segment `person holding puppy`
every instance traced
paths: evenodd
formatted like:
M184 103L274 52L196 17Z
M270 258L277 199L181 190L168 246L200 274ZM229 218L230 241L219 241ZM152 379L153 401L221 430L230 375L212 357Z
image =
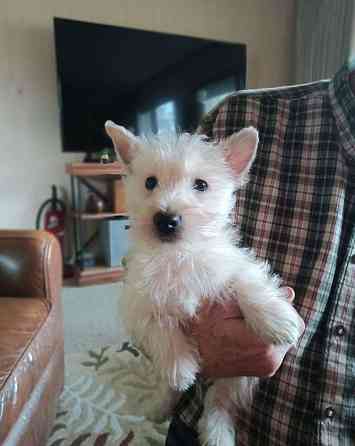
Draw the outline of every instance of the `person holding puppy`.
M297 347L276 347L263 343L249 330L236 306L222 307L218 305L204 307L189 328L190 335L195 337L203 362L203 369L197 383L183 394L175 410L166 442L167 446L198 446L197 425L203 409L203 399L210 380L235 376L257 376L262 378L254 399L251 411L238 411L236 418L236 446L322 445L351 446L355 437L355 344L354 333L355 299L355 74L351 64L346 64L332 79L294 87L239 92L229 97L205 118L199 131L216 140L224 139L241 128L252 126L258 129L260 138L258 153L247 186L236 195L235 221L240 229L242 245L253 248L259 258L266 258L288 288L289 297L305 323L305 329Z

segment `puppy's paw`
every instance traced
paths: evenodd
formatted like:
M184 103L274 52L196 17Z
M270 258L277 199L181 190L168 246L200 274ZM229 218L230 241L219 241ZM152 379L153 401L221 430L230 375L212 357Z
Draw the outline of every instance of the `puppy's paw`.
M267 311L262 320L259 320L259 324L256 330L263 341L276 345L287 344L293 345L297 343L304 330L304 322L290 303L286 301L278 302L273 306L272 311Z
M276 325L268 328L264 333L263 338L264 341L277 345L288 344L292 345L296 344L302 333L301 326L299 322L293 319L279 319Z
M179 358L175 360L174 364L168 372L168 378L170 386L175 389L179 391L184 391L188 389L194 382L197 374L199 370L199 365L195 358L191 355Z

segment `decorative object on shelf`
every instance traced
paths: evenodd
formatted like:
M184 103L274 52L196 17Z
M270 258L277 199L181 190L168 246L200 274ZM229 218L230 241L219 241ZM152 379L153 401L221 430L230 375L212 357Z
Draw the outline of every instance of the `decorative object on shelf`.
M92 253L88 252L86 252L82 254L79 259L79 265L82 269L96 266L96 262L95 257Z
M117 161L117 156L113 148L107 147L108 148L103 148L103 149L93 153L89 152L86 155L83 161L85 163L101 163L105 164L112 163L116 161Z
M90 193L87 199L86 204L86 212L95 214L104 212L105 208L105 204L103 200L94 193Z
M100 162L105 164L110 163L111 163L117 160L117 157L113 149L111 148L106 148L99 152L100 156Z

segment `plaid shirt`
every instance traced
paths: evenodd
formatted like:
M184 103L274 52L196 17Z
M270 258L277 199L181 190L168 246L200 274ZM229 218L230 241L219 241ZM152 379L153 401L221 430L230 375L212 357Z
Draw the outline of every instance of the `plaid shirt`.
M286 284L295 288L296 295L295 306L306 323L306 330L296 350L289 352L277 374L271 378L261 380L251 413L236 415L237 446L304 445L349 446L355 442L355 340L354 336L355 302L355 98L350 88L348 66L344 66L332 81L324 81L293 87L239 92L229 97L205 118L201 127L202 132L216 139L224 138L245 126L255 126L260 132L259 151L246 188L238 193L235 214L236 221L240 227L243 244L252 247L259 258L267 259ZM200 381L183 396L176 409L176 417L194 429L202 411L205 383Z

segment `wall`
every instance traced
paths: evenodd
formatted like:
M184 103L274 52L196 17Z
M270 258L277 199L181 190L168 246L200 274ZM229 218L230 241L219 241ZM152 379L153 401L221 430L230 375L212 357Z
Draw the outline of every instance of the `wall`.
M65 173L65 163L82 158L77 154L61 154L59 122L56 91L55 60L52 27L52 18L56 16L186 35L246 43L248 63L248 87L267 87L290 83L292 66L295 8L294 0L124 0L87 1L83 0L0 0L0 224L0 228L23 228L34 227L36 209L49 196L51 183L68 187L69 183Z

